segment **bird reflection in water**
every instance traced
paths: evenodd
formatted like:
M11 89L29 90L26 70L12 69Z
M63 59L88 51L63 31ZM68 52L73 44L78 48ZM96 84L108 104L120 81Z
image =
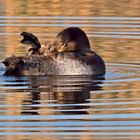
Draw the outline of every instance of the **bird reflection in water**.
M39 76L41 77L30 77L31 91L27 99L23 100L22 109L21 113L23 114L36 115L44 115L42 114L49 115L54 115L58 114L62 115L62 114L66 115L71 114L71 115L82 114L88 114L88 108L89 108L88 104L90 101L90 91L93 91L102 90L102 85L101 87L102 82L104 79L104 77L82 76L57 76L43 77Z
M21 114L25 114L28 115L26 114L33 115L39 115L38 111L40 107L39 108L40 102L40 92L36 91L33 91L34 88L35 89L38 87L32 87L33 89L32 89L31 93L28 97L28 99L23 100L22 109Z

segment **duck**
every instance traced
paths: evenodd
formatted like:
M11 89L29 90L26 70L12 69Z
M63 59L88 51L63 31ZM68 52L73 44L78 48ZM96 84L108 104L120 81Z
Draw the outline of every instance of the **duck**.
M19 57L19 56L10 57L3 62L6 67L6 70L5 75L7 72L7 70L10 65L6 65L6 63L12 64L14 59L16 59L16 63L14 60L14 65L10 72L8 72L8 73L16 75L16 74L29 76L32 75L104 75L106 71L105 63L103 59L97 54L93 51L91 49L90 43L88 38L86 34L81 28L77 27L68 27L59 32L56 36L54 40L50 43L42 47L40 42L38 38L32 34L28 33L25 32L21 34L24 38L21 42L24 44L29 44L33 47L28 50L33 52L30 55L26 56Z

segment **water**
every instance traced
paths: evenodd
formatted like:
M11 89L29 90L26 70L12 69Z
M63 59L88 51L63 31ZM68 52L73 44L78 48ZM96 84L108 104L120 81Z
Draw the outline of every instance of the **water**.
M90 0L64 1L55 0L51 1L26 1L9 0L5 1L0 1L0 59L1 61L7 57L13 55L25 55L28 48L20 44L21 37L19 35L22 31L26 31L34 33L38 36L42 44L46 43L47 41L52 40L59 31L70 26L77 26L82 28L88 35L93 50L99 54L106 61L107 72L104 77L80 76L58 76L44 77L40 76L36 77L10 77L3 76L4 70L4 66L0 63L0 140L10 140L14 139L21 140L79 140L86 140L99 139L103 140L140 139L140 60L140 39L140 14L139 1L123 1L119 0L113 1L102 0L94 1Z

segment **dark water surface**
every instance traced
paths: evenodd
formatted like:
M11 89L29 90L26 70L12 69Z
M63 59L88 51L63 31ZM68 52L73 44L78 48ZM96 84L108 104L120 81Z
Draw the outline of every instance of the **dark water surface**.
M74 140L115 140L113 139L122 140L126 139L131 140L140 140L140 0L109 0L100 0L96 1L90 0L63 1L57 0L33 0L29 1L25 0L7 0L5 1L0 1L0 60L12 55L25 55L28 48L20 44L21 37L19 35L22 31L26 31L34 33L40 38L42 44L45 44L47 41L52 40L59 31L67 27L74 26L81 27L87 34L90 40L92 48L96 52L106 61L107 72L104 77L80 76L56 76L46 77L42 76L34 77L10 77L3 76L4 70L4 66L0 63L0 140Z

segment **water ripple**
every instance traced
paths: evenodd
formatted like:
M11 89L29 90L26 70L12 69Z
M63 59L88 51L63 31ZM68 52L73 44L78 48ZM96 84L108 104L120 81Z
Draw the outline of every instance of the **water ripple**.
M31 139L26 137L28 135L32 139L35 134L36 139L42 139L42 135L47 136L47 139L72 139L76 140L83 136L87 136L92 139L131 139L129 138L140 139L140 98L139 94L140 90L140 67L139 58L133 62L133 60L119 63L111 62L113 63L106 63L107 69L106 75L101 77L83 76L49 76L27 77L7 77L2 75L4 72L4 68L0 65L0 123L0 139L6 139L2 136L22 136L22 139ZM140 39L140 17L108 17L102 16L98 17L82 16L0 16L0 28L1 44L4 50L12 50L11 47L7 49L6 43L8 43L11 37L13 39L20 34L21 30L30 30L38 36L42 38L54 37L56 34L59 27L77 26L84 28L89 37L95 37L95 42L103 38L108 38L115 39L114 44L116 38L123 39L129 39L127 42ZM109 50L106 52L101 48L104 54L108 55ZM113 46L114 51L118 51L117 47ZM122 49L121 53L117 53L118 57L117 58L121 57ZM132 47L138 46L137 42ZM3 43L3 37L7 41ZM105 49L108 49L108 43ZM15 46L14 42L10 42Z

